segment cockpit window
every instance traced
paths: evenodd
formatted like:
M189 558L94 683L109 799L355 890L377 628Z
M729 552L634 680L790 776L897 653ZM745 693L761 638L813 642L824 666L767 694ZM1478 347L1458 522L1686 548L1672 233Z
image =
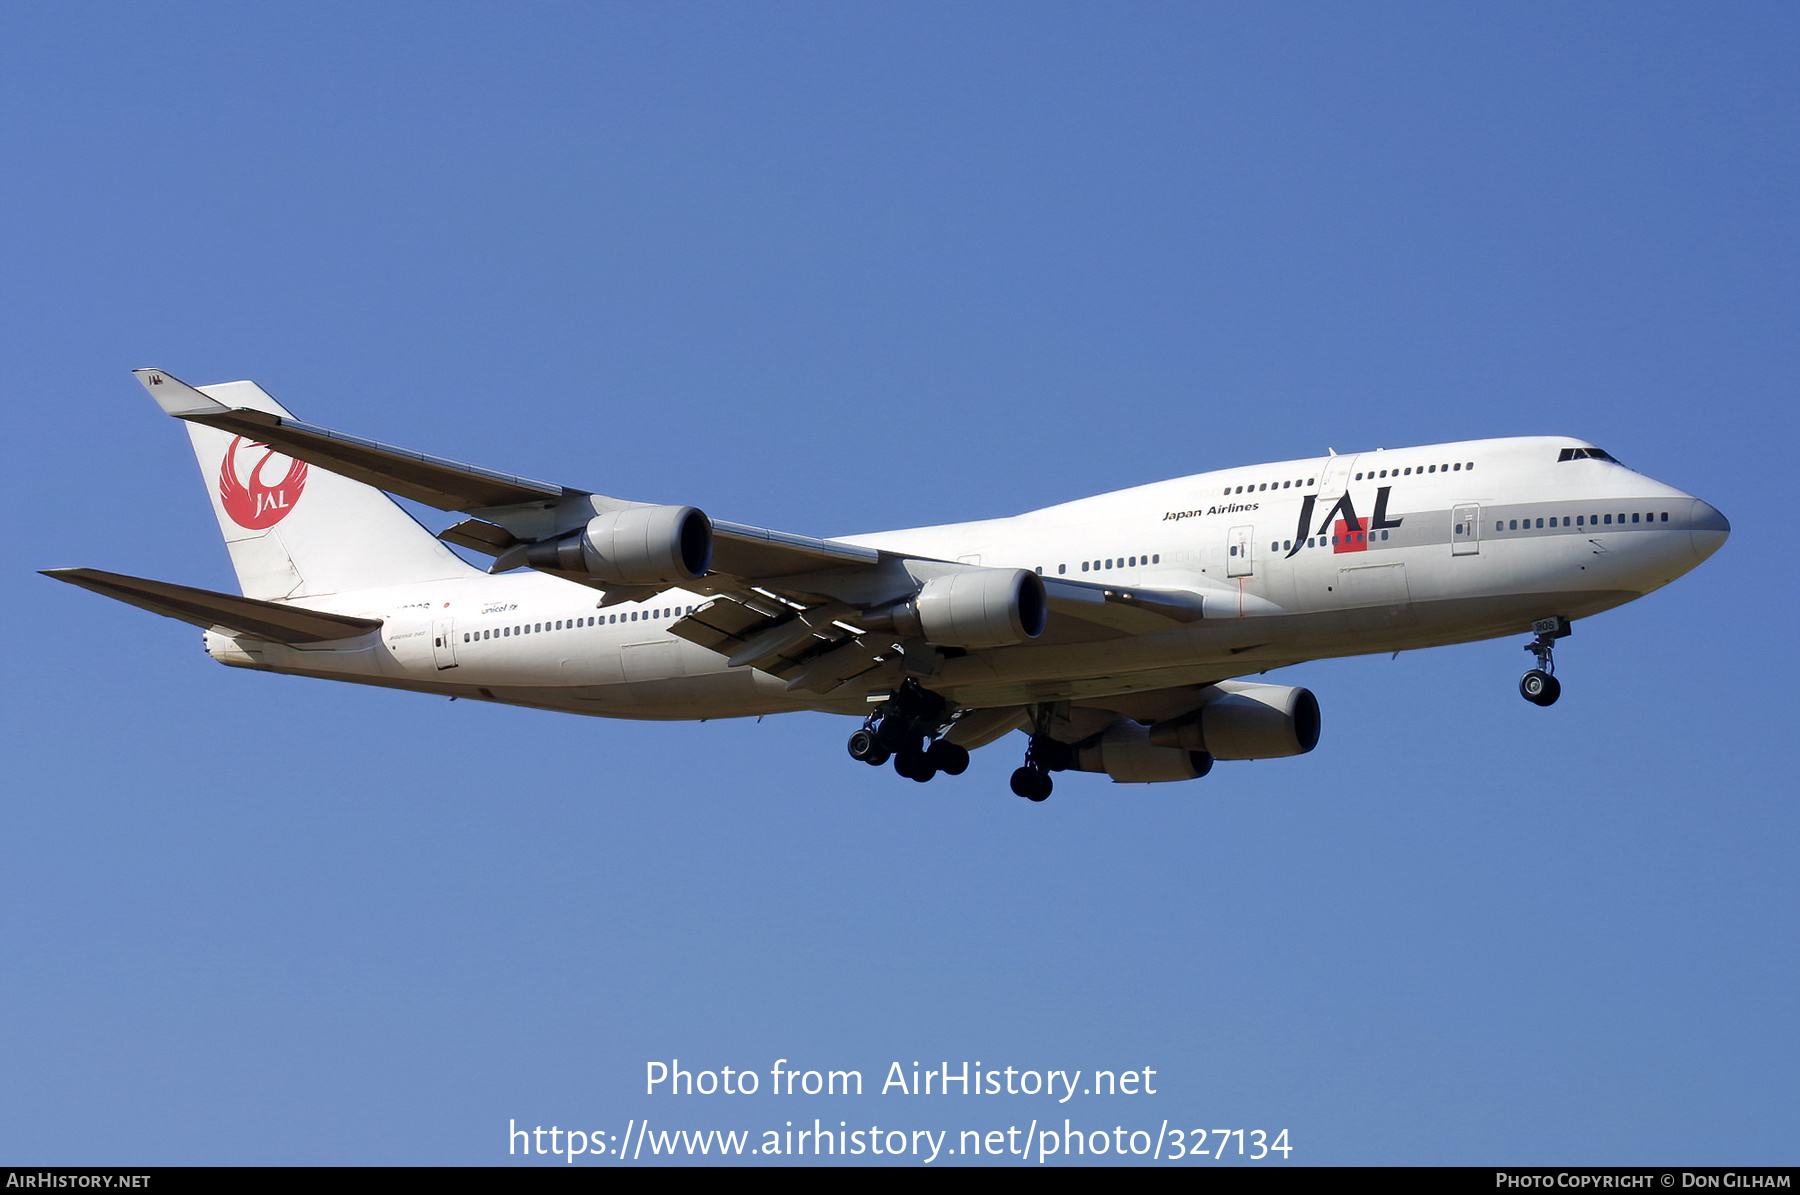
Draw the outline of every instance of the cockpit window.
M1560 451L1559 462L1564 462L1572 460L1589 459L1620 463L1603 449L1588 447L1579 448L1565 448Z

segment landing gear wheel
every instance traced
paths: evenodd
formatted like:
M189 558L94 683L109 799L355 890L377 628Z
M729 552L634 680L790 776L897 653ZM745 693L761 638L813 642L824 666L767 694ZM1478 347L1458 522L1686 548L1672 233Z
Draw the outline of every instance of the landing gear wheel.
M878 767L887 762L892 753L882 745L876 733L867 726L853 733L848 740L847 749L852 758L869 765Z
M970 760L968 751L959 745L940 739L932 744L926 754L927 760L939 771L953 776L962 774L966 769Z
M865 728L853 733L848 740L847 749L852 758L861 762L871 762L872 758L882 750L873 732Z
M924 752L915 749L898 752L894 757L894 766L897 774L920 783L928 782L935 776L938 770Z
M1548 706L1554 704L1560 695L1560 683L1555 677L1540 669L1532 669L1522 676L1519 687L1521 694L1525 699L1539 706Z
M1040 802L1048 798L1053 788L1053 783L1048 774L1029 767L1019 767L1011 776L1011 788L1016 795L1035 802Z

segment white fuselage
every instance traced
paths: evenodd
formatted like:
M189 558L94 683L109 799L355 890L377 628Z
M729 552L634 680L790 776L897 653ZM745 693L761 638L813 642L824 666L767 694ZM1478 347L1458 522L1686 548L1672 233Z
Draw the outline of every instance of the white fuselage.
M1132 636L1048 633L1038 642L947 657L925 683L957 705L978 707L1090 698L1217 681L1314 658L1399 650L1526 632L1538 617L1586 617L1650 592L1693 568L1723 544L1729 529L1717 510L1687 494L1604 459L1558 459L1591 447L1578 439L1537 437L1470 442L1285 462L1202 474L1106 494L1003 519L843 537L844 542L945 561L1036 570L1046 579L1200 595L1204 618ZM827 696L790 690L779 678L744 667L668 633L675 621L710 599L683 591L601 609L594 590L542 573L462 578L307 598L306 607L384 620L379 632L310 650L208 631L208 653L230 664L611 717L681 719L739 716L809 708L861 714L872 686L864 677Z

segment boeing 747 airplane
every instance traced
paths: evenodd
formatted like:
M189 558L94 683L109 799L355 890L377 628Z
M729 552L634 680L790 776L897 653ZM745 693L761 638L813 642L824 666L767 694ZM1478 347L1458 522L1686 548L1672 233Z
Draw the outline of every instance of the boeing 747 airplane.
M824 539L712 519L693 507L642 504L425 455L302 423L251 381L192 388L159 368L135 374L166 413L185 422L243 593L234 595L82 568L48 570L47 575L203 628L206 652L233 666L606 717L697 720L815 709L859 718L849 755L919 782L965 770L971 752L1019 728L1029 739L1012 791L1037 802L1050 795L1053 771L1092 771L1129 784L1203 777L1217 761L1302 755L1320 739L1320 705L1307 689L1235 679L1306 661L1528 634L1534 665L1519 682L1524 698L1545 707L1558 699L1553 650L1572 624L1667 585L1720 549L1730 528L1710 504L1633 471L1587 441L1557 437L1493 439L1279 462L1162 481L1001 519ZM435 538L388 497L389 493L467 516ZM445 547L446 542L493 559L485 573Z

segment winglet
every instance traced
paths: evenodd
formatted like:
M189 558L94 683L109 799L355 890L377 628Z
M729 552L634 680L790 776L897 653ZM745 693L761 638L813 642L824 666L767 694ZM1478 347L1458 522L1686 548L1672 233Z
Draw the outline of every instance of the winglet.
M166 414L179 417L201 414L219 414L231 409L215 400L163 370L152 368L133 370L135 376L140 381Z

